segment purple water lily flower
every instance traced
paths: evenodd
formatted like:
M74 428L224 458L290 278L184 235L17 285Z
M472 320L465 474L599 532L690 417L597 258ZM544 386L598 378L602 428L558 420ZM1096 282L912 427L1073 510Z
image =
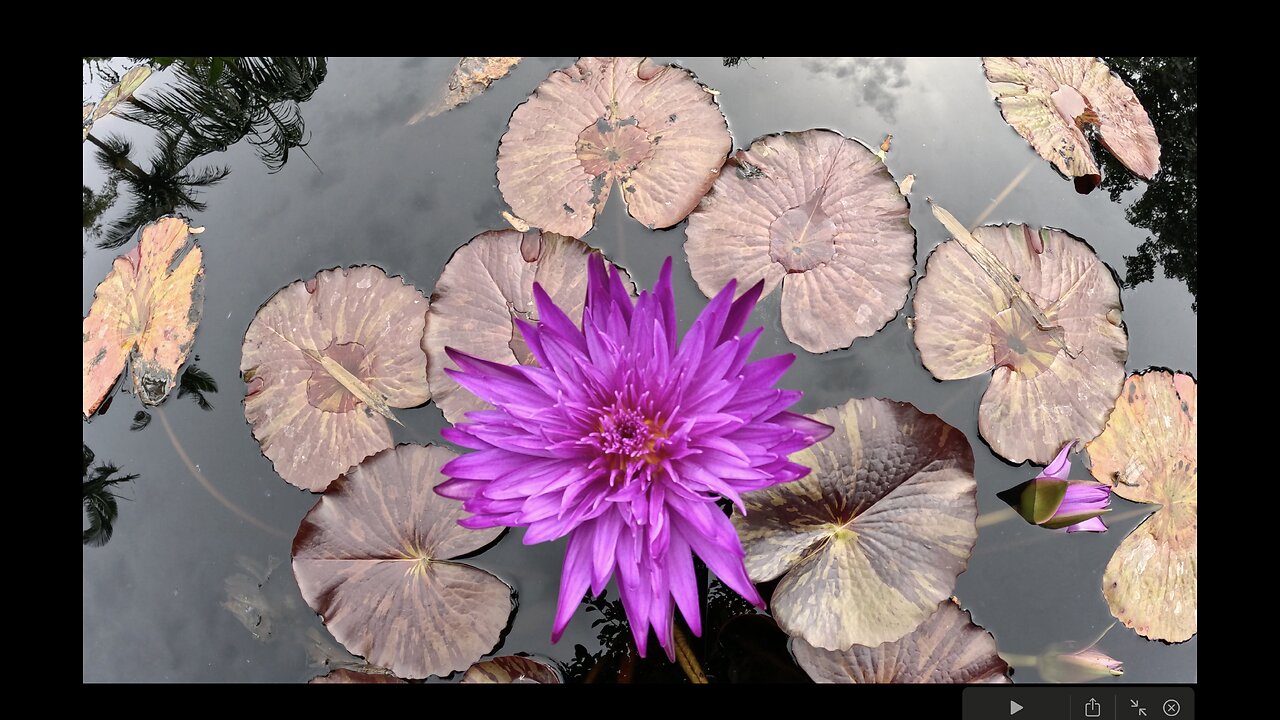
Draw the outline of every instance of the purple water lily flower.
M444 438L475 451L445 464L442 472L451 478L435 488L441 495L461 500L472 516L460 522L467 527L526 526L525 545L569 536L551 640L557 642L588 588L597 596L617 571L619 591L640 655L644 657L651 625L668 657L674 660L674 605L697 636L701 630L694 552L728 586L759 607L764 605L743 567L743 548L729 519L715 502L723 496L745 511L739 494L804 477L810 469L789 461L787 456L830 435L831 427L786 410L803 394L773 387L794 360L794 354L747 361L763 328L739 335L763 288L760 282L734 301L734 281L713 298L683 337L678 339L669 257L653 290L632 301L615 269L607 271L600 255L589 257L587 297L580 330L536 283L534 288L539 324L515 320L538 366L506 366L447 350L459 369L446 373L497 409L467 413L468 422L442 431Z
M1062 449L1051 464L1026 485L1021 494L1020 513L1030 522L1051 529L1065 529L1067 533L1082 532L1104 532L1108 529L1099 515L1109 511L1111 488L1100 482L1068 479L1071 467L1068 455L1075 443L1070 441Z

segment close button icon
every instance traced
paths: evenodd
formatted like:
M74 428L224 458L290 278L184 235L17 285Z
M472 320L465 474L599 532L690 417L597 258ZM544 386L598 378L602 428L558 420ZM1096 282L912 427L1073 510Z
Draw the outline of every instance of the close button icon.
M1163 705L1163 712L1168 717L1174 717L1178 715L1180 711L1180 704L1175 699L1167 699Z

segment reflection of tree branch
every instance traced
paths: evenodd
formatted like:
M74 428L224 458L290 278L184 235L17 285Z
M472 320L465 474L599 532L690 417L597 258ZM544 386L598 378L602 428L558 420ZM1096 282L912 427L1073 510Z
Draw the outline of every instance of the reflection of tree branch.
M1161 145L1160 169L1141 196L1126 209L1126 219L1133 225L1153 233L1137 248L1137 254L1125 257L1126 269L1123 286L1130 288L1153 279L1156 265L1163 266L1165 277L1182 281L1193 296L1192 310L1198 310L1198 200L1197 139L1198 135L1197 58L1111 57L1104 59L1131 87L1151 119ZM1108 152L1099 153L1094 147L1104 169L1102 185L1115 203L1136 186L1138 179Z
M221 504L233 513L255 526L275 536L288 539L289 535L263 522L234 503L221 494L212 484L207 481L188 456L173 430L162 408L157 407L155 411L172 445L194 479Z

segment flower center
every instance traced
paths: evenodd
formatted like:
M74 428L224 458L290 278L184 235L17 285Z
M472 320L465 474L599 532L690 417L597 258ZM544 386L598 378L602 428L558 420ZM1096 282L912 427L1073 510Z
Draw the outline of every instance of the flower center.
M661 450L668 435L659 424L633 408L620 407L616 404L606 409L599 417L597 431L589 436L588 441L599 449L611 468L620 470L638 463L656 464L662 460Z

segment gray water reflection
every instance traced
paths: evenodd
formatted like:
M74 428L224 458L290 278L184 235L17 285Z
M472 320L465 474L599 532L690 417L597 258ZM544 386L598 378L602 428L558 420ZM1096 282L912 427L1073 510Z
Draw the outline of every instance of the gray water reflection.
M428 293L454 248L482 231L503 227L495 176L495 149L511 112L548 74L573 58L529 58L468 105L407 128L406 120L437 93L457 58L425 60L331 60L324 81L301 107L311 137L307 150L324 173L303 158L266 173L254 147L243 141L208 159L234 169L234 176L203 191L205 210L192 213L206 254L205 311L195 347L200 368L222 385L209 410L171 397L144 430L129 431L139 403L129 395L116 398L114 410L84 426L83 442L139 478L128 485L132 502L122 504L114 537L104 547L84 549L82 557L83 680L302 681L326 671L312 664L329 634L301 602L271 619L272 642L260 641L227 608L227 578L246 571L238 559L287 558L293 533L316 497L291 488L277 477L244 422L237 377L243 333L260 304L287 283L337 265L375 263ZM986 221L1060 226L1089 241L1105 262L1119 269L1147 238L1103 192L1081 197L1003 123L987 92L979 59L904 59L890 117L846 77L811 70L798 60L756 58L729 69L719 58L679 58L715 90L739 148L766 133L826 126L873 145L892 132L888 166L897 178L916 174L911 221L918 232L917 267L946 235L922 201L929 194L962 219L975 218L1025 169L1025 176ZM1102 569L1124 535L1141 520L1135 516L1099 536L1066 536L1014 521L985 527L955 594L1009 653L1036 654L1053 643L1094 637L1113 620L1099 591ZM785 340L776 292L759 305L750 322L767 327L756 356L795 351L800 356L784 383L807 393L798 410L811 411L865 395L909 401L965 431L975 448L980 513L1005 508L995 493L1035 475L1036 469L1011 467L993 455L977 436L976 417L986 377L939 384L922 367L905 323L911 303L881 332L842 351L810 356ZM559 645L549 644L564 542L525 546L515 530L470 562L499 575L520 591L520 606L501 653L531 652L569 663L579 643L591 654L599 648L594 614L581 608ZM1155 364L1194 372L1197 368L1197 329L1191 294L1180 282L1159 277L1123 292L1132 371ZM584 241L604 250L644 286L652 284L665 257L676 257L675 294L686 326L705 301L690 277L683 253L684 225L653 233L626 217L624 205L613 197ZM1197 640L1175 646L1149 642L1119 627L1105 641L1106 652L1126 662L1124 681L1195 681ZM437 442L444 417L431 405L401 413L397 442ZM83 263L82 310L118 252L88 247ZM156 142L151 130L116 120L108 127L141 148ZM300 597L286 562L272 572L266 586L281 583L280 597ZM85 187L101 188L107 177L86 150L82 172ZM1035 671L1018 671L1017 680L1037 680ZM122 213L119 205L102 216L109 222Z

